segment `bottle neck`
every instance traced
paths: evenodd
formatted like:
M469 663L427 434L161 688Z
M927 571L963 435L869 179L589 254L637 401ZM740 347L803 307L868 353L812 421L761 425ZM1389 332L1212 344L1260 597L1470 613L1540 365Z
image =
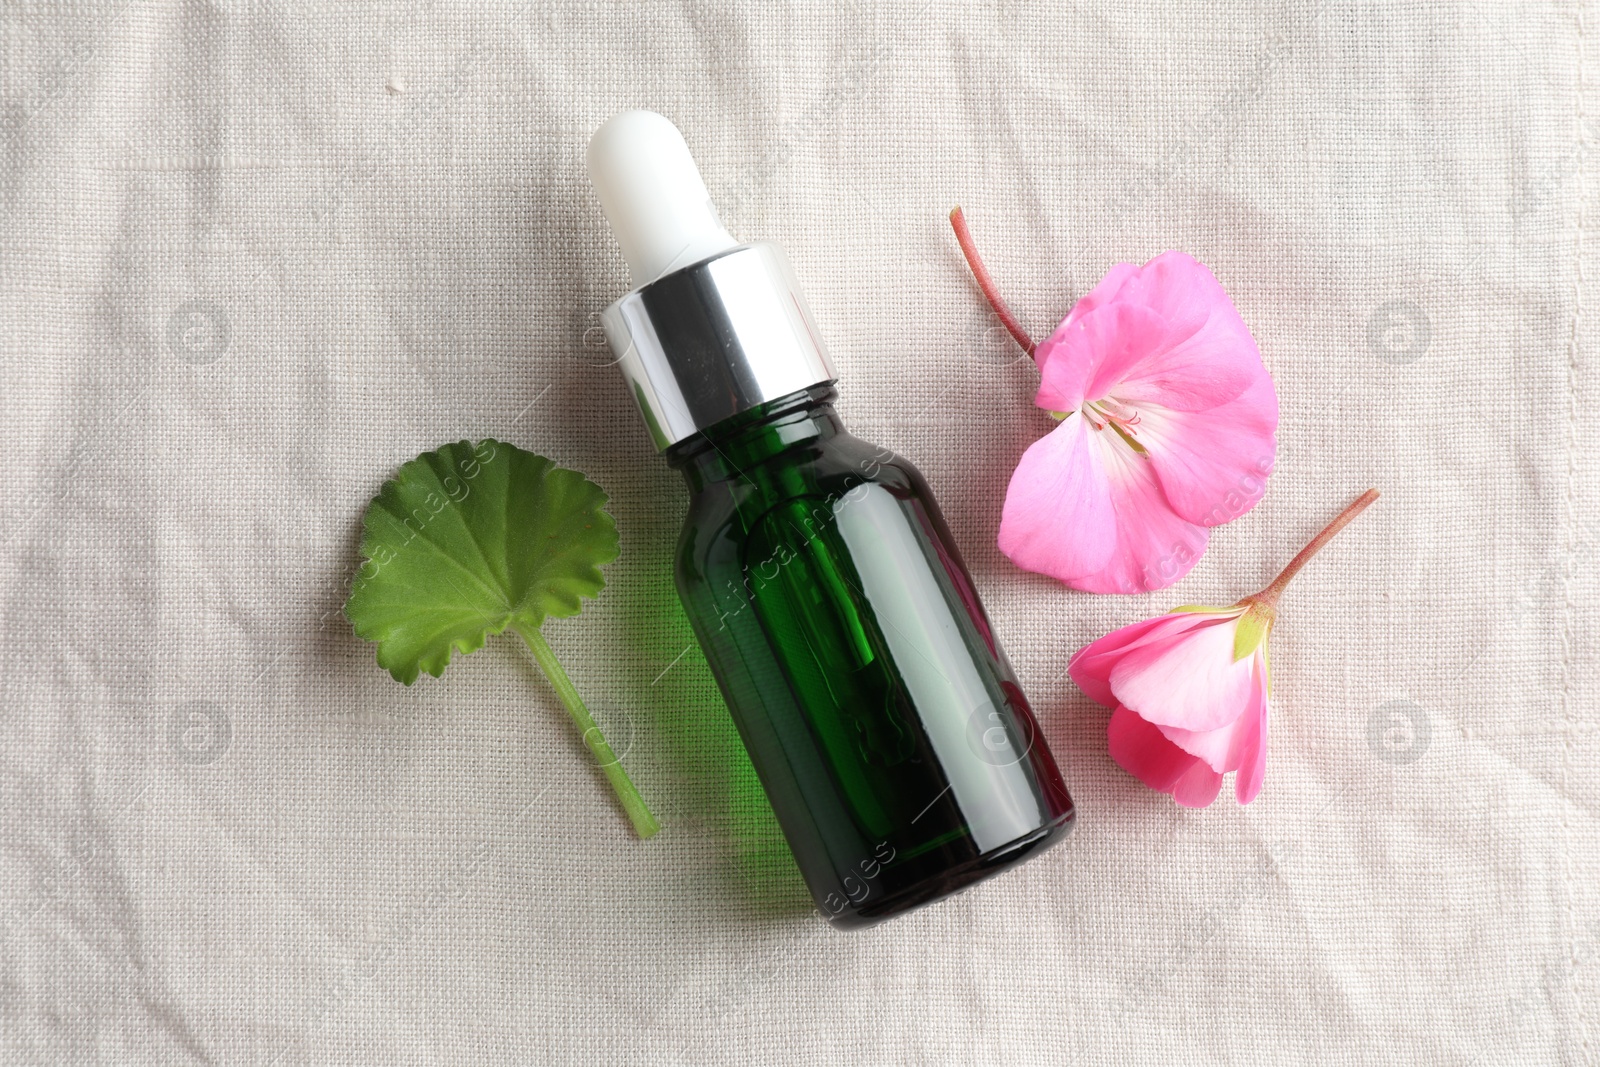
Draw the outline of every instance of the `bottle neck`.
M750 469L788 450L826 440L844 432L843 425L832 405L838 394L830 382L784 396L721 422L668 448L664 453L670 465L683 473L692 493L712 484L737 478Z
M819 339L820 334L780 248L760 243L737 247L668 274L629 293L604 310L600 317L618 366L641 409L656 445L661 451L759 407L833 380L836 376Z

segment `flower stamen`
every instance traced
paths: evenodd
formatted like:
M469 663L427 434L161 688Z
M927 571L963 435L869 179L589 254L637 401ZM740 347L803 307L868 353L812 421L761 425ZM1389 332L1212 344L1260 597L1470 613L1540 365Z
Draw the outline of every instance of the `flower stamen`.
M1142 419L1137 411L1110 397L1106 397L1097 401L1086 403L1082 410L1096 430L1102 430L1111 425L1127 436L1137 436L1136 427Z

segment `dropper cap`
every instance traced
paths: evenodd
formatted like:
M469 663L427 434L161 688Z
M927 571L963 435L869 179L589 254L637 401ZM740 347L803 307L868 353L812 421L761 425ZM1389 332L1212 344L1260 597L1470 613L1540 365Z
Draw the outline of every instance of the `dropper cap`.
M612 117L591 137L586 154L589 175L630 269L632 287L639 288L666 274L738 245L719 220L710 196L683 135L671 121L658 113L633 109Z
M630 268L633 290L601 312L601 321L616 359L659 450L763 405L827 384L836 377L798 284L780 248L770 243L739 244L721 224L683 136L667 118L649 111L628 111L611 118L593 135L586 153L593 185Z

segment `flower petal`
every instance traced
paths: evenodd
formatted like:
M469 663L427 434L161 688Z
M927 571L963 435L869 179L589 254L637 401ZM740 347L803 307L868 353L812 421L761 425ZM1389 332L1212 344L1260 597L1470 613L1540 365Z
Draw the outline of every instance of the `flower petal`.
M1202 612L1170 613L1141 621L1111 632L1078 650L1068 663L1069 676L1093 701L1108 707L1116 707L1119 702L1112 693L1110 686L1110 672L1128 651L1156 639L1177 634L1218 616Z
M1167 740L1157 727L1143 719L1126 707L1118 706L1114 711L1108 724L1108 751L1117 764L1151 788L1168 793L1174 785L1198 760Z
M1119 263L1112 267L1101 281L1093 289L1078 300L1064 321L1064 325L1070 324L1093 310L1110 302L1118 296L1127 281L1138 276L1141 268L1129 263Z
M1035 398L1036 405L1051 411L1075 411L1087 401L1102 399L1122 376L1122 368L1134 364L1166 340L1166 323L1152 310L1126 301L1115 300L1080 316L1075 310L1036 351L1042 377Z
M997 540L1001 551L1022 568L1068 581L1105 567L1117 544L1117 521L1099 447L1086 436L1092 433L1081 414L1074 414L1027 450L1010 479Z
M1072 327L1092 311L1113 301L1127 279L1137 274L1139 268L1123 262L1114 266L1094 289L1078 300L1067 316L1051 335L1036 347L1035 360L1041 371L1041 387L1035 402L1047 410L1072 411L1081 406L1085 399L1083 393L1098 363L1098 357L1093 347L1072 340L1082 333Z
M1175 332L1182 336L1191 336L1204 326L1213 313L1221 287L1208 268L1187 254L1170 249L1152 258L1125 278L1116 293L1117 299L1151 308L1172 323Z
M1255 383L1233 400L1205 411L1182 411L1147 403L1139 407L1138 441L1144 447L1172 510L1186 521L1212 527L1233 520L1252 508L1264 495L1266 479L1274 467L1279 406L1274 384L1263 368Z
M1172 796L1179 805L1194 808L1202 808L1210 805L1218 796L1223 776L1209 767L1202 761L1198 761L1173 785Z
M1249 756L1242 762L1236 777L1236 797L1239 803L1246 804L1252 801L1259 793L1263 783L1266 757L1270 699L1265 677L1265 662L1258 665L1262 681L1259 687L1260 706L1258 715L1259 731Z
M1233 619L1205 624L1147 644L1129 652L1112 670L1109 684L1118 701L1153 723L1194 731L1214 731L1235 721L1249 708L1254 684L1253 658L1235 661L1232 655L1237 625Z
M1113 430L1090 431L1091 447L1099 453L1108 486L1114 529L1110 553L1099 570L1063 579L1075 588L1094 593L1137 593L1162 589L1183 577L1201 557L1209 537L1209 529L1186 521L1172 510L1147 458L1134 452Z
M1114 305L1130 303L1149 309L1161 328L1145 330L1129 350L1132 355L1102 360L1086 392L1091 400L1109 394L1136 407L1143 403L1157 403L1176 410L1206 410L1241 395L1265 370L1255 341L1219 282L1205 266L1175 250L1158 256L1122 285Z
M1235 771L1255 763L1264 743L1266 696L1259 663L1253 661L1251 672L1252 683L1244 713L1232 722L1215 730L1198 731L1169 726L1159 726L1164 736L1185 751L1201 759L1217 772Z
M1187 255L1171 250L1139 268L1120 263L1095 290L1081 301L1036 352L1042 381L1034 402L1048 410L1069 411L1108 395L1132 403L1160 403L1173 410L1205 410L1234 399L1265 372L1258 349L1242 319L1211 271Z

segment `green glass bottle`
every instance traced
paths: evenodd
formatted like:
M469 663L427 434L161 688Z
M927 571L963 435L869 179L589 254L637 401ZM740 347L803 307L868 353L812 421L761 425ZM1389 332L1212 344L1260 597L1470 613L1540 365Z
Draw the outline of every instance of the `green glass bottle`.
M676 581L686 612L821 914L840 927L869 925L947 895L1035 855L1070 831L1074 806L924 479L906 460L848 435L832 406L834 373L788 264L773 244L738 245L719 225L681 135L660 115L629 111L601 127L588 150L591 175L639 284L601 315L606 331L657 444L687 483L692 498L676 556Z

